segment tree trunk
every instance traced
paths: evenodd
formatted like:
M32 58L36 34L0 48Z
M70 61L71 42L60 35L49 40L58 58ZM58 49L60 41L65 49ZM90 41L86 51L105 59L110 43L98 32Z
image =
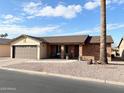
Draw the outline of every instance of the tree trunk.
M100 63L103 64L108 64L107 55L107 51L106 47L107 49L106 40L106 0L101 0L101 29L100 42Z

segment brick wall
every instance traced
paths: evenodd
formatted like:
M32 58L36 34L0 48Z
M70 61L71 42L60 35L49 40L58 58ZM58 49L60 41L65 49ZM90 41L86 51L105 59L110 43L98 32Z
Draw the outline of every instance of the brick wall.
M94 56L95 61L96 60L99 60L100 50L100 45L98 44L91 44L89 45L85 45L82 47L83 49L82 55L85 56ZM110 61L111 57L111 44L108 44L107 47L107 55L109 58Z

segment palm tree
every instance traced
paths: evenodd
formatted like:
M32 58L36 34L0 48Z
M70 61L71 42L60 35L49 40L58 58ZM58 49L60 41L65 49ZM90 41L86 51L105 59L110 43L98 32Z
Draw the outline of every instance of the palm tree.
M100 42L100 63L103 64L108 64L107 56L107 52L106 45L107 47L106 42L106 0L101 0L101 29Z

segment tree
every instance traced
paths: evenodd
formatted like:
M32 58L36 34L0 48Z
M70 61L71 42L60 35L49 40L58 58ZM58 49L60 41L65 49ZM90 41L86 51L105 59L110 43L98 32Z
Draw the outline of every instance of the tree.
M6 33L4 34L0 34L1 39L2 38L5 38L9 35Z
M9 35L6 33L5 32L4 37L7 37Z
M101 29L100 42L100 63L103 64L108 64L107 56L107 52L106 45L107 47L106 42L106 0L101 0Z

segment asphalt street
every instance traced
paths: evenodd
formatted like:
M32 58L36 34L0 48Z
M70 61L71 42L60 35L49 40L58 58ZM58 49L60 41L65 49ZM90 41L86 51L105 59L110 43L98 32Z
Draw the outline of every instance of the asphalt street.
M84 81L69 79L62 78L58 77L43 75L34 75L17 72L9 71L0 70L0 93L124 93L124 86L120 86L105 84L99 83L88 81Z

